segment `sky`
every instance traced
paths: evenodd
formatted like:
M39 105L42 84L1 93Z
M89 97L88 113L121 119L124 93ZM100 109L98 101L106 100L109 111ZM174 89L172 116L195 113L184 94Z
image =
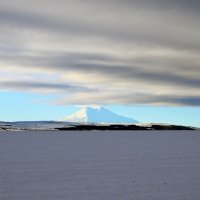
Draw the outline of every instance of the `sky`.
M117 0L28 0L0 0L0 120L12 121L25 120L41 120L58 119L79 109L76 105L103 105L115 112L128 116L132 116L142 122L162 122L200 126L200 106L200 20L200 0L125 0L121 1Z

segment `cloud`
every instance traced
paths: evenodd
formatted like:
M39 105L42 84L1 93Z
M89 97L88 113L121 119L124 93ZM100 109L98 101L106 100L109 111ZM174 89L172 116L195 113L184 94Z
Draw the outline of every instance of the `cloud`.
M162 0L139 0L109 1L83 0L68 1L60 0L56 2L52 0L42 2L38 0L30 1L21 0L9 1L0 1L0 74L1 82L0 89L4 90L37 92L46 91L53 93L67 94L67 98L58 99L59 104L108 104L117 103L124 104L191 105L197 106L200 94L199 90L200 84L200 60L199 56L200 50L199 1L173 0L166 1Z
M61 53L59 54L55 52L51 53L46 52L46 56L44 53L41 57L35 56L22 56L18 55L11 56L11 61L14 62L20 66L29 67L52 71L65 73L73 71L77 73L86 73L99 74L99 76L108 77L108 79L119 79L124 82L133 80L141 82L166 84L170 85L200 88L200 80L197 76L197 78L181 75L182 72L173 68L169 71L161 69L157 69L147 68L141 66L137 66L131 65L131 61L112 57L105 55L90 53ZM123 64L113 64L116 63L121 63ZM156 62L157 58L153 61Z
M79 86L72 85L61 83L63 84L57 83L51 83L28 81L15 81L11 80L13 81L0 81L0 89L5 89L7 90L18 91L35 92L50 93L72 92L74 92L73 93L82 91L88 92L93 90L91 89Z
M164 106L162 105L169 106L200 106L200 100L199 96L193 96L173 95L169 96L165 95L160 95L145 93L132 93L127 91L122 94L113 93L109 93L103 92L86 95L83 93L78 93L70 97L64 98L63 99L52 102L54 104L58 105L75 104L75 105L80 103L83 105L93 105L97 102L101 105L107 105L105 104L111 105L109 104L135 105L139 104L140 105L145 105Z

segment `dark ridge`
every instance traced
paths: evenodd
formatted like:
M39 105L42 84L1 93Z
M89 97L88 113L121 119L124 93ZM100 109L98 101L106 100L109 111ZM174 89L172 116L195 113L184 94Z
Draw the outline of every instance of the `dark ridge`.
M154 130L195 130L195 128L183 126L173 125L166 126L160 125L153 125L150 127Z
M101 131L106 130L149 130L145 127L142 127L134 125L76 125L78 126L68 127L57 128L55 129L62 130L103 130Z
M0 130L3 131L11 131L20 130L25 131L38 130L49 131L53 130L60 131L66 131L70 130L79 131L85 131L98 130L102 131L113 130L200 130L199 128L178 125L158 124L148 124L144 125L140 124L75 124L71 123L55 122L10 122L6 123L2 122L0 124Z
M80 125L69 127L67 127L55 128L60 131L75 130L84 130L88 131L93 130L103 130L101 131L108 130L197 130L196 128L183 126L173 125L154 125L146 126L128 125L119 125L115 124L117 125Z

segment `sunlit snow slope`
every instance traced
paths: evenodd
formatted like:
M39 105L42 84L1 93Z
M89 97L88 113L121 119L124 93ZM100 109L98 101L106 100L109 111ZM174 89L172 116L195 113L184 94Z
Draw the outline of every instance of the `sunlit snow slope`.
M103 107L96 108L88 107L83 107L82 109L75 113L65 118L64 117L64 121L71 122L76 122L93 123L136 123L138 122L134 119L122 116L114 113Z

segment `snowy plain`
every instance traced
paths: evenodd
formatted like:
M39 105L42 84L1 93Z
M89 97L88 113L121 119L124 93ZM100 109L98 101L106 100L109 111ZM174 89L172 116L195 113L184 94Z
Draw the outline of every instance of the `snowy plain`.
M30 131L26 132L0 132L0 200L200 200L200 136L199 131L95 131L88 132L80 131L54 132L52 131Z

